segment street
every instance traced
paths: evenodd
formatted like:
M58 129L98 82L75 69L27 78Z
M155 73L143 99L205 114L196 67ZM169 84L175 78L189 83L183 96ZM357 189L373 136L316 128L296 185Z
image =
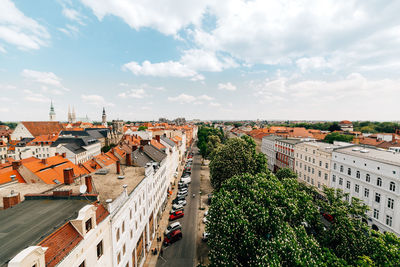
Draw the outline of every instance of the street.
M163 248L163 256L158 258L157 265L155 266L172 266L177 267L181 266L183 267L194 266L196 250L196 237L197 213L199 205L200 178L201 156L197 154L197 148L193 148L194 153L191 178L192 180L189 189L189 193L186 198L187 204L184 209L184 217L178 220L182 225L183 238L169 246ZM195 198L191 197L194 192Z

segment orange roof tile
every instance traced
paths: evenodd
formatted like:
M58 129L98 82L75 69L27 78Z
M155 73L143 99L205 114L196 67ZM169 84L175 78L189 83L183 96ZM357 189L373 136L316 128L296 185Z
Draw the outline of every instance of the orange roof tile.
M28 130L31 134L35 137L42 135L55 134L59 134L64 128L62 124L58 122L46 121L23 121L25 122L21 122Z
M95 172L97 170L102 168L95 160L91 159L92 160L87 161L84 163L82 163L82 167L86 170L88 174L91 173Z
M31 141L26 144L29 146L34 146L42 144L46 144L50 145L58 139L58 134L54 134L56 135L42 135L38 136Z
M96 156L95 155L94 159L97 163L103 166L108 166L115 163L116 162L112 159L108 157L104 154L100 154Z
M24 179L21 176L18 171L14 170L13 170L12 166L8 166L10 167L7 167L0 169L0 184L4 184L13 181L11 178L12 175L15 175L15 179L18 180L19 183L26 183Z
M48 248L45 253L45 258L46 266L50 267L55 266L76 247L83 239L83 238L79 233L72 225L70 222L68 222L62 226L38 244L43 247L47 247Z
M161 150L165 150L167 148L159 142L153 139L151 141L151 145L152 145L157 148Z
M97 207L96 212L96 223L98 224L106 218L109 214L108 210L101 204L97 203L95 203L93 204Z

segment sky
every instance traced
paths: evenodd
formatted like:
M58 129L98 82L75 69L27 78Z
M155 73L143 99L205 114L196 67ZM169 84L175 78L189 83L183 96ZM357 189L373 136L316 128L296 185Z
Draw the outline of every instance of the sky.
M69 106L74 107L77 117L87 117L100 122L103 106L109 119L140 120L156 120L161 117L169 118L241 120L245 119L276 120L399 120L400 78L400 1L378 0L279 0L274 1L260 0L201 0L70 0L44 1L0 0L0 121L47 120L51 101L53 101L57 120L66 121Z

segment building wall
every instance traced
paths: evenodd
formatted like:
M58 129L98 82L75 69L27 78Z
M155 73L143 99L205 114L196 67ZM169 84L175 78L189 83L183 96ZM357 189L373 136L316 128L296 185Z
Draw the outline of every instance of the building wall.
M384 163L359 156L348 155L335 150L332 155L331 174L331 186L334 188L339 188L350 194L350 197L357 197L370 207L368 225L376 225L380 231L391 231L398 235L400 234L400 183L399 181L400 167L389 163ZM387 225L386 220L388 215L392 217L392 226ZM389 198L394 200L393 209L388 207ZM395 183L395 191L390 190L390 182ZM378 218L374 218L374 209L379 213ZM376 194L380 194L380 202L376 202ZM380 177L382 180L382 185L378 186L377 182ZM367 174L371 180L368 182ZM358 171L360 178L358 178Z
M14 131L11 135L11 140L20 140L22 138L34 138L34 137L20 121Z
M315 143L311 142L303 142L295 145L295 171L298 176L298 180L305 183L309 185L315 186L318 190L322 191L324 186L330 187L330 173L331 155L332 151L328 152L321 149Z
M261 152L265 154L267 158L267 162L268 168L270 171L274 171L274 167L276 163L276 159L275 142L276 141L268 139L263 137L261 147Z

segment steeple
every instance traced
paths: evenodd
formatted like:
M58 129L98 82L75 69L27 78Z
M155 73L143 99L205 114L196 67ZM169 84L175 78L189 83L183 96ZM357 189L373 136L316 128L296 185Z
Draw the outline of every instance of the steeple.
M55 121L56 113L55 114L53 103L51 99L51 105L49 115L49 120L51 121Z
M103 106L102 119L102 125L106 127L107 127L107 121L106 116L105 109Z
M74 106L72 106L71 121L73 123L77 122L76 121L76 116Z

